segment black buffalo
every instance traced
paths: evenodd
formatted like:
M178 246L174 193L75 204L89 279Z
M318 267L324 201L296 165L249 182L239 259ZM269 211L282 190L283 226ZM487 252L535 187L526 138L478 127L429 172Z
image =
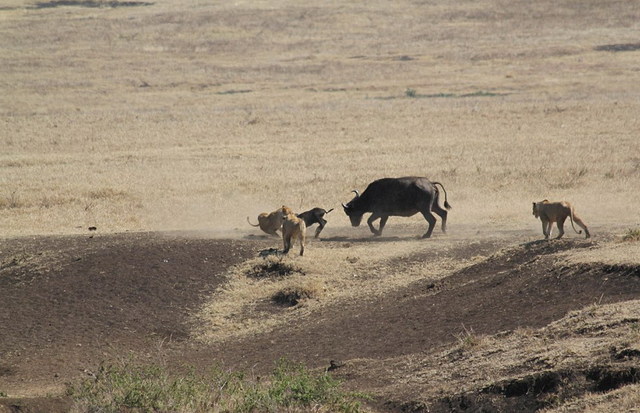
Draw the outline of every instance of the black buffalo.
M316 207L312 209L296 215L300 218L304 220L307 228L308 228L317 223L319 226L316 230L315 234L315 238L318 238L321 232L327 223L328 222L324 219L324 215L330 213L333 209L326 210L322 208Z
M430 238L437 220L432 213L432 211L442 218L442 231L446 233L446 223L448 211L439 206L439 191L436 185L441 186L445 196L444 208L450 209L451 207L447 201L447 195L443 185L438 182L432 182L423 177L403 177L401 178L383 178L370 183L361 196L355 189L356 197L346 204L342 204L345 212L350 218L352 226L359 226L364 214L368 212L372 213L367 222L372 233L376 236L380 236L389 216L401 216L408 217L420 212L428 222L429 228L422 238ZM380 218L379 230L374 228L373 222Z

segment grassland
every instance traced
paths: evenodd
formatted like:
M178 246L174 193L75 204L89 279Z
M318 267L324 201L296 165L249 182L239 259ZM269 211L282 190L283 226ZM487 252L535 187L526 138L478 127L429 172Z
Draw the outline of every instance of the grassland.
M424 175L445 183L455 209L452 225L466 224L478 228L534 229L528 206L532 200L565 198L573 201L591 225L639 225L637 186L640 179L637 52L598 51L596 46L636 42L637 13L624 2L591 3L432 2L419 4L408 2L327 3L321 7L282 1L235 3L231 5L169 1L134 7L67 7L29 8L36 3L15 1L1 9L3 46L2 89L0 227L4 236L50 233L76 233L94 224L104 231L159 229L207 229L229 233L249 233L244 218L286 203L297 209L318 205L332 207L350 199L350 192L381 176ZM336 215L331 227L348 226L347 217Z
M638 69L640 10L626 1L386 1L305 3L285 0L220 2L175 0L140 2L7 0L0 8L0 255L3 240L29 236L85 234L94 225L100 234L148 231L192 231L201 237L257 239L245 219L285 204L298 211L316 206L335 208L322 235L330 242L311 241L305 257L292 260L301 274L267 285L243 276L259 259L232 268L227 284L192 317L205 326L194 333L199 342L212 343L231 337L262 333L333 302L373 299L422 279L439 280L481 258L441 259L398 266L397 261L418 253L441 254L484 239L504 246L541 238L540 224L531 216L531 201L569 199L594 235L599 247L561 252L557 258L575 265L587 263L639 265L637 238L640 225L640 73ZM429 243L411 238L425 232L422 217L392 218L384 232L391 238L372 243L357 242L370 236L367 227L351 228L339 205L376 178L419 174L444 183L453 208L449 216L449 234ZM535 333L519 331L505 339L485 336L462 363L496 349L512 355L522 346L541 357L563 360L570 352L589 358L566 344L561 356L545 354L544 342L560 327L571 337L570 317ZM296 314L267 318L245 318L247 305L292 284L321 298ZM603 325L615 310L637 314L636 303L574 315L596 314ZM400 364L439 365L451 349ZM606 411L611 400L596 397L574 405ZM352 365L358 374L386 368L364 361ZM633 341L635 332L611 330L618 341ZM498 375L505 362L489 359ZM476 370L465 373L470 380L481 381ZM461 346L475 337L460 335ZM399 391L381 386L380 393Z

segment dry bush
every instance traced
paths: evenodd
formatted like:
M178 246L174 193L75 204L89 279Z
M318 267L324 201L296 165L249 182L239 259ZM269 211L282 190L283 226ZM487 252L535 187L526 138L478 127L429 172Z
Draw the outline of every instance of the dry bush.
M635 242L640 241L640 229L628 229L626 233L622 236L622 240L628 242Z
M272 257L268 257L262 261L252 266L246 273L247 276L253 278L279 278L289 276L293 274L299 274L304 275L304 272L296 265L288 261Z
M478 347L482 344L483 338L474 332L472 328L468 328L463 325L462 328L462 332L454 334L455 337L458 343L458 350L466 350Z
M295 306L307 300L319 298L323 292L323 286L318 280L312 281L300 282L286 286L271 296L272 301L280 305L287 306Z

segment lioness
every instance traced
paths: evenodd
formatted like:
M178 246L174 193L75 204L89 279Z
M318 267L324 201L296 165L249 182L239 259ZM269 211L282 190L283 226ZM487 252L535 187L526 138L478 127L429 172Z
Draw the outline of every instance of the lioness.
M580 234L583 232L575 230L574 221L582 228L585 230L585 238L590 238L590 234L588 228L579 217L575 214L573 206L568 201L550 202L547 199L540 202L533 202L533 214L536 218L540 218L542 222L543 233L547 240L550 236L552 223L556 222L559 232L557 239L563 238L564 232L563 224L568 216L571 220L571 223L573 228L576 233Z
M247 216L247 222L251 225L255 227L260 227L261 230L270 235L279 236L277 232L282 226L284 216L293 212L291 209L283 205L282 207L270 213L263 213L259 214L258 219L258 224L252 224Z
M300 255L303 256L306 236L305 234L306 230L306 225L304 219L299 218L295 213L291 212L287 214L284 214L282 227L283 241L284 247L283 254L287 254L292 245L292 238L298 238L300 245ZM283 206L283 213L285 212Z

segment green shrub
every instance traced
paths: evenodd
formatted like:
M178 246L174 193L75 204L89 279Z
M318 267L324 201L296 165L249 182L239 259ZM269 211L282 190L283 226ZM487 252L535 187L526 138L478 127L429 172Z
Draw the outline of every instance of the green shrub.
M67 394L73 398L76 411L91 412L117 412L130 410L145 412L179 411L184 412L229 412L248 413L252 412L307 411L312 408L316 411L347 412L352 413L361 411L361 400L368 397L362 394L345 392L340 389L342 383L325 373L313 373L302 365L281 358L270 376L266 378L251 380L241 373L226 372L216 368L209 375L200 375L191 370L179 376L172 376L163 368L156 366L134 366L127 364L119 366L102 366L94 377L68 386Z

